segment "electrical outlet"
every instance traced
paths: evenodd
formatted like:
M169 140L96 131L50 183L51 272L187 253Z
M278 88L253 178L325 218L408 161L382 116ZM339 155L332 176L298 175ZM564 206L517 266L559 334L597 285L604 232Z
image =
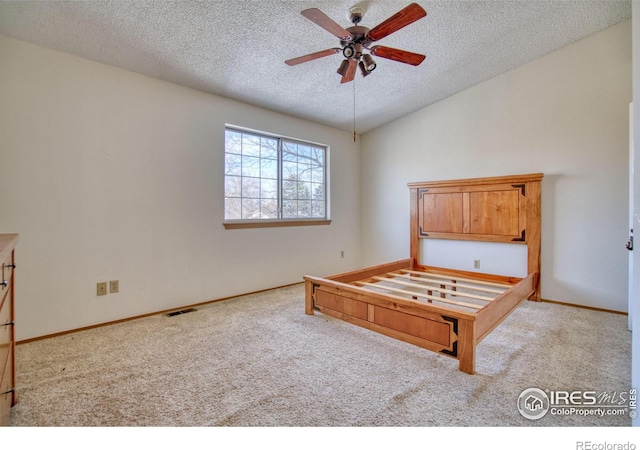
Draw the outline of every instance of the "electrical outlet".
M109 283L109 289L110 293L115 293L119 292L119 280L111 280Z
M474 269L480 269L480 260L476 259L475 261L474 259Z
M97 284L97 295L99 296L106 295L107 293L107 282L100 282L98 283Z
M344 250L341 250L340 253L340 258L344 258Z

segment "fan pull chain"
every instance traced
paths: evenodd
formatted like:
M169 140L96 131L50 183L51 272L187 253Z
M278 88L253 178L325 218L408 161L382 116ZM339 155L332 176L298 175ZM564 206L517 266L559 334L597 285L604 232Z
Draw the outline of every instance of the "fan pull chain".
M356 119L356 81L354 77L353 82L353 141L355 144L356 140L356 123L355 125Z

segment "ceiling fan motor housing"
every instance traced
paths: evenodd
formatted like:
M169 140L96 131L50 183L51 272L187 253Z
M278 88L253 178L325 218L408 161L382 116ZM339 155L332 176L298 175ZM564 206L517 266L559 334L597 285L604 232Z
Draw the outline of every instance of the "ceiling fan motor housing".
M343 54L347 59L352 57L359 58L362 54L362 50L366 36L369 31L369 28L361 26L355 26L347 28L353 38L349 41L341 40L341 46L343 49Z

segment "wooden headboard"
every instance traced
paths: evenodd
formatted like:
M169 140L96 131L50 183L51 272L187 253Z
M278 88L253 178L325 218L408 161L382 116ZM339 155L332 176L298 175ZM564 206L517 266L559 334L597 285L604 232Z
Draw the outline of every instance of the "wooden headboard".
M470 179L409 183L411 207L410 231L411 245L410 250L413 266L419 265L419 239L449 239L507 243L527 245L528 258L527 263L528 273L540 273L541 225L541 183L543 173ZM539 282L537 284L535 299L539 301Z

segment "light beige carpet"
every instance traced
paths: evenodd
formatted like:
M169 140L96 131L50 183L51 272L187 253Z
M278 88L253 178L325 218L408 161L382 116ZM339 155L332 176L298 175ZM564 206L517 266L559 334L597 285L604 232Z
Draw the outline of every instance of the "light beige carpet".
M547 415L535 422L522 417L515 406L519 395L526 388L535 387L545 390L589 390L612 393L630 390L630 337L625 316L547 303L526 302L480 344L477 351L477 375L459 373L457 361L317 313L313 316L304 315L304 286L296 285L199 307L196 312L170 317L157 315L16 346L19 403L11 410L10 425L15 426L630 426L629 416L588 417Z

